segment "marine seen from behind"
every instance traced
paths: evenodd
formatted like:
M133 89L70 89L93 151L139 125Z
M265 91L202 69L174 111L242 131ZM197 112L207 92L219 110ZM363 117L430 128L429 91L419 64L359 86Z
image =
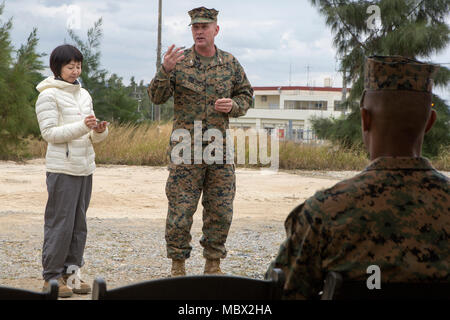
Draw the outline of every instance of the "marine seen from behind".
M368 279L367 268L372 265L379 266L381 273L381 288L383 282L450 282L450 254L449 249L450 219L450 180L432 167L429 161L420 155L424 136L432 127L437 115L432 108L432 79L437 69L435 65L425 63L399 56L372 56L365 61L365 88L360 102L363 140L370 154L371 163L361 173L330 188L319 192L294 209L285 221L287 237L280 247L278 254L268 269L282 268L286 275L284 295L288 299L314 299L322 289L326 274L331 271L341 272L345 280L364 280Z

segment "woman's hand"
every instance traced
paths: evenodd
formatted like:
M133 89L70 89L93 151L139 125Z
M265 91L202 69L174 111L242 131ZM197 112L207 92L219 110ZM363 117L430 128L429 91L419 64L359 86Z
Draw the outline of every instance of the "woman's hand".
M108 122L104 121L100 121L102 122L99 122L97 126L93 129L98 133L101 133L105 131L108 124Z
M97 133L101 133L105 131L108 124L108 122L104 121L98 122L95 116L94 115L90 115L86 117L84 121L87 127L88 127L92 130L96 131Z
M84 120L85 125L90 129L94 129L97 125L97 120L95 116L93 115L88 115Z

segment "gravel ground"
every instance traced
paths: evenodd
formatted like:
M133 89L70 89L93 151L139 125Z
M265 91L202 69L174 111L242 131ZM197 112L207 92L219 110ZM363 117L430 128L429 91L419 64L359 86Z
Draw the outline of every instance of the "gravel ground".
M96 277L105 278L109 289L147 280L169 276L171 262L166 256L164 233L167 210L167 200L164 191L168 173L165 167L123 166L108 166L98 166L94 176L93 194L88 212L88 236L84 257L86 263L80 272L85 281L92 284ZM281 171L271 174L256 170L239 168L236 172L237 193L234 202L234 215L226 246L229 254L221 263L222 270L228 274L263 279L265 271L278 252L278 248L285 237L284 220L293 208L320 189L330 187L340 180L354 176L358 172L350 171ZM43 238L44 213L47 196L45 181L45 166L42 158L22 164L0 161L0 285L40 291L43 284L41 258ZM194 275L203 273L204 261L200 244L202 221L202 207L199 203L192 229L192 253L186 264L188 274ZM91 299L90 295L74 295L71 299Z
M110 219L88 218L88 237L84 257L86 264L81 270L82 277L90 284L97 276L106 279L108 289L146 280L167 277L170 273L170 260L166 258L163 219ZM23 224L15 224L14 231L0 234L0 284L34 290L40 290L43 283L41 272L41 259L43 236L43 217L32 213L0 212L0 218L14 214L15 218L34 222ZM284 228L281 222L263 223L242 219L232 224L227 243L228 257L221 262L224 273L262 279L270 262L275 256L284 235ZM204 263L202 248L199 243L201 235L201 221L194 219L192 230L192 253L186 264L188 274L202 274ZM90 295L75 295L70 299L91 299Z

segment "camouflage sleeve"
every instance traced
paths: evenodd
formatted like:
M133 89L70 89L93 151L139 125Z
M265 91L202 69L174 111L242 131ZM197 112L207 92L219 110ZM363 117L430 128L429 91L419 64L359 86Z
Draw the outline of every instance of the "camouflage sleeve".
M162 66L161 66L155 76L152 80L147 90L150 100L157 105L165 103L173 94L174 90L174 72L167 73Z
M232 96L233 104L232 109L229 114L230 117L238 117L242 116L246 114L248 109L252 106L253 98L253 90L243 68L235 58L235 81Z
M285 226L287 237L280 247L278 254L275 259L270 265L266 277L273 268L279 268L283 270L286 279L283 296L284 299L316 299L323 286L323 276L321 270L321 241L320 237L321 231L318 227L317 221L313 221L313 215L307 199L306 202L297 207L290 213L285 222Z

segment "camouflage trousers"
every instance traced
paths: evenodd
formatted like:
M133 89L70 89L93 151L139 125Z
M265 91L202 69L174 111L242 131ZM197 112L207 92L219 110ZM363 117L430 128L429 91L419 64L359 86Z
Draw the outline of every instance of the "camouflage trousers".
M194 165L182 165L169 165L169 177L166 184L166 195L168 199L168 215L167 215L165 236L167 248L167 257L173 259L189 259L192 248L190 244L191 236L190 232L193 221L193 216L196 211L200 197L203 191L202 201L203 209L203 233L200 243L203 248L203 256L208 259L218 259L225 258L226 254L225 244L231 223L233 212L233 202L235 194L235 169L233 164L216 164L208 165L204 164Z

